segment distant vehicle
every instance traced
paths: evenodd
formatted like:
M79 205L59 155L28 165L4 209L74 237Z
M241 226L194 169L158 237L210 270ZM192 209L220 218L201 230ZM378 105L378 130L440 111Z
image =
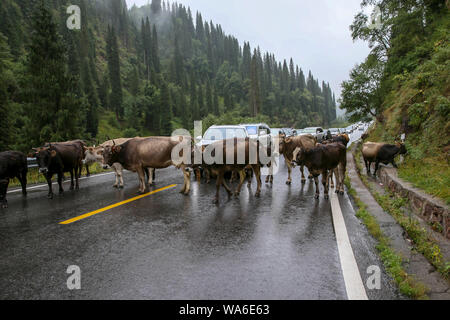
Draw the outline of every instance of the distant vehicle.
M286 136L287 137L295 136L297 135L295 130L291 128L283 128L282 131Z
M247 131L248 137L251 139L259 139L257 140L268 142L270 146L270 144L272 135L270 127L267 124L263 123L260 123L256 124L241 124L240 126L244 127Z
M197 140L201 141L196 145L201 146L207 146L217 141L221 141L226 139L243 138L248 138L249 136L247 130L244 126L237 125L235 126L211 126L205 133L202 137L197 137Z
M247 131L250 138L258 136L266 135L270 135L271 134L271 130L269 126L267 124L263 123L259 123L255 124L240 124L240 126L245 127Z
M316 137L318 141L323 141L326 135L326 133L323 128L319 127L312 127L304 129L304 134L310 134Z
M296 129L297 135L298 136L304 135L305 133L304 134L304 129Z
M333 136L337 135L341 133L340 130L341 129L335 128L331 128L327 130L330 131Z

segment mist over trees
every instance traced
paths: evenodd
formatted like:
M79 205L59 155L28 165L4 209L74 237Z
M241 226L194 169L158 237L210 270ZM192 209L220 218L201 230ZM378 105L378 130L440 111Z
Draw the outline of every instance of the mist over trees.
M177 128L193 129L193 121L204 119L205 125L251 121L265 121L272 125L301 128L311 125L329 125L336 117L336 100L328 83L319 81L310 72L306 73L292 60L278 61L275 56L245 42L241 45L235 37L226 34L220 25L205 21L199 12L194 14L190 9L180 4L154 0L147 6L127 8L125 0L56 0L48 1L2 0L0 4L0 96L0 150L11 148L26 151L47 141L65 140L81 138L94 142L109 137L126 136L168 135ZM81 10L81 30L70 30L65 26L69 15L65 12L69 4L79 6Z

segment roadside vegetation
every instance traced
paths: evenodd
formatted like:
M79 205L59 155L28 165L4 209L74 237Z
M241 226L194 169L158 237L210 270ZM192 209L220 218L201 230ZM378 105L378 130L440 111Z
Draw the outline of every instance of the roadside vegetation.
M39 173L39 172L38 168L32 168L28 170L27 179L27 184L28 184L48 183L47 182L44 175ZM90 174L92 175L106 172L109 170L104 170L100 164L96 163L89 167ZM20 186L20 183L17 178L13 179L12 179L9 185L11 187L15 187ZM82 176L86 176L86 169L83 165ZM67 177L68 173L67 175L66 173L66 179Z
M450 261L445 261L438 244L431 234L426 229L421 226L419 222L410 215L405 215L404 210L409 204L407 199L402 198L387 190L382 195L376 190L363 172L360 148L355 148L354 155L358 174L363 182L383 209L390 214L405 231L412 242L416 251L423 255L436 269L446 280L450 280Z
M422 284L404 270L403 266L405 262L403 258L392 249L389 240L389 238L384 235L377 221L370 213L368 207L358 198L356 191L352 188L349 177L346 175L345 183L349 194L354 200L358 208L356 215L364 224L370 233L378 243L376 247L387 272L394 280L402 294L410 298L421 300L425 300L428 299L427 293L428 289Z
M351 28L354 40L368 41L372 51L365 61L353 69L350 75L350 79L342 84L343 91L341 105L351 116L351 120L370 118L376 118L376 125L368 137L369 141L392 143L405 133L408 153L398 172L400 177L433 196L441 198L446 204L450 204L450 99L450 19L447 1L442 0L426 1L374 0L376 1L363 1L362 6L375 5L379 7L382 14L380 24L375 28L368 28L369 17L362 12L356 16Z

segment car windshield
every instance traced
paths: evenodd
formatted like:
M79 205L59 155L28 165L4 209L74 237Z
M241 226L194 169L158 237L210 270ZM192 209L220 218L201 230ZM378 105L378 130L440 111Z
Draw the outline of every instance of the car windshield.
M257 126L247 126L246 128L249 135L258 135L258 130Z
M203 139L207 140L211 140L213 141L229 139L240 138L246 138L247 136L245 130L242 128L213 128L208 130L205 134Z

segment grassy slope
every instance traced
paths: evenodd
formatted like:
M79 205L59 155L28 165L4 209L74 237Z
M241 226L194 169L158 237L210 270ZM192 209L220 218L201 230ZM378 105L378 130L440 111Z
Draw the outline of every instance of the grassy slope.
M386 122L382 124L378 123L370 133L369 140L374 141L392 142L403 132L407 133L406 143L408 150L408 155L399 170L399 176L421 189L432 195L442 199L450 205L450 168L449 164L450 154L450 102L449 98L450 86L450 21L445 21L442 28L435 35L432 40L434 46L431 58L419 65L414 72L403 74L394 78L395 88L385 99L386 110L384 114Z

